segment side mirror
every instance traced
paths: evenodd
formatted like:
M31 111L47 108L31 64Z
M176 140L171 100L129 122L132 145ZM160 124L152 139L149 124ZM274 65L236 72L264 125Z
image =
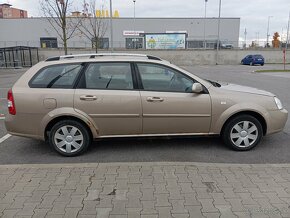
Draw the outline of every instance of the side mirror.
M201 93L203 90L203 88L201 84L199 83L194 83L192 86L192 92L195 93Z

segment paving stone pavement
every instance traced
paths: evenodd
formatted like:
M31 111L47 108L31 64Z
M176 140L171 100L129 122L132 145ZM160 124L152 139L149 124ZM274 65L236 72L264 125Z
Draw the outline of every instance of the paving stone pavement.
M0 217L64 217L71 218L76 217L117 218L167 218L172 217L176 218L223 217L227 218L236 217L290 217L290 165L246 165L224 164L180 163L99 163L101 164L27 165L0 165Z

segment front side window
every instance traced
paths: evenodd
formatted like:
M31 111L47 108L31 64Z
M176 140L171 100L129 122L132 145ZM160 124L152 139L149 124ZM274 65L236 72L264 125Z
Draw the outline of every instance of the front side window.
M89 65L85 73L85 85L87 89L101 89L122 90L129 90L133 89L133 82L130 64L128 63L94 63Z
M46 67L39 71L33 78L30 82L29 84L31 88L72 88L77 76L83 66L80 64L66 64L64 65L54 65Z
M194 80L170 68L168 68L164 66L152 64L146 64L140 63L136 65L138 66L138 68L141 78L144 90L149 91L154 91L177 92L192 92L192 86L194 82Z

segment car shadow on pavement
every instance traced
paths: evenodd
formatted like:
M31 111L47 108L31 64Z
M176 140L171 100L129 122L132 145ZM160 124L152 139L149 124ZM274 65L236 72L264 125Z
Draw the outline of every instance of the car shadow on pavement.
M289 147L287 144L290 138L288 134L280 133L273 136L264 137L261 143L255 148L246 152L238 152L232 150L222 143L219 137L177 137L169 138L165 137L159 138L124 138L104 139L93 142L89 149L82 155L74 157L64 157L58 154L46 143L41 141L13 136L0 145L0 164L27 164L32 163L36 164L45 163L85 163L120 162L195 162L218 163L289 163L290 155L288 151Z

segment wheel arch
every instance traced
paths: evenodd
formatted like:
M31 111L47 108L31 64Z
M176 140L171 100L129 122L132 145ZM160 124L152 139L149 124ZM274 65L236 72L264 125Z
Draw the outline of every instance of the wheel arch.
M229 116L223 124L220 132L221 136L223 134L224 130L225 127L230 120L238 116L243 115L249 115L257 119L260 123L262 127L263 133L263 135L266 135L267 131L267 123L264 117L259 113L254 111L247 110L245 111L241 111L231 115L232 116Z
M56 117L49 122L46 126L44 132L44 134L45 142L48 138L48 133L54 125L60 121L65 120L73 120L78 122L82 124L88 131L90 135L91 139L93 139L93 133L91 129L88 124L83 120L77 117L69 115L62 115L64 116L60 116Z

